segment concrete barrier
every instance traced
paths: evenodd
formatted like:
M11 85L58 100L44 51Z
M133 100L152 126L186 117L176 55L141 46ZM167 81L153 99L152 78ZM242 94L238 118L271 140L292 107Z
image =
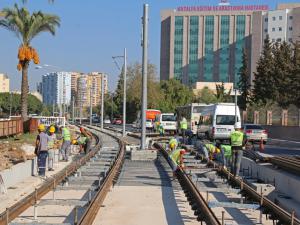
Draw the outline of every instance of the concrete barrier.
M263 125L264 129L265 129L269 132L268 133L269 138L278 139L288 140L293 141L300 141L300 127L298 126L271 126Z

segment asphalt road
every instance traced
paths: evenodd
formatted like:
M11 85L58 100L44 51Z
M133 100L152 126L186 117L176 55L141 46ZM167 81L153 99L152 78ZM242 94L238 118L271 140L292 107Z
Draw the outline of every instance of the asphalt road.
M286 145L284 142L280 144L280 146L276 144L269 144L265 145L265 151L264 149L263 153L274 155L299 155L300 157L300 144L299 142L299 146L295 145L291 146L290 147L287 140ZM133 127L131 124L127 124L126 126L126 130L129 132L138 132L138 129ZM122 125L105 124L104 126L107 127L112 127L117 129L122 130ZM255 149L259 150L259 147L256 143L255 148Z

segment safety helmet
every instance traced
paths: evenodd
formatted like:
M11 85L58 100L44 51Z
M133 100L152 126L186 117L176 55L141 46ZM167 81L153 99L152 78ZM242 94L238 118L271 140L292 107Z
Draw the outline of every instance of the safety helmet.
M43 131L45 131L45 125L43 124L39 124L38 126L38 130L42 132Z
M51 133L55 133L55 127L54 126L50 126L49 131Z
M173 149L175 148L175 143L170 143L170 148Z
M185 154L186 153L185 149L181 149L180 152L180 154Z
M235 123L237 124L234 125L234 129L241 129L241 128L240 124Z
M77 140L75 139L72 140L72 145L76 145L77 144Z
M222 151L220 149L216 147L215 149L215 153L220 153Z
M83 132L84 130L84 128L82 127L80 127L80 132Z

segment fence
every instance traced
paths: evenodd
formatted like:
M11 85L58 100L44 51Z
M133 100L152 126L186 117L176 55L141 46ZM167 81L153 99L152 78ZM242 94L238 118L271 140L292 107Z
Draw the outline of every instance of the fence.
M243 123L251 123L264 125L283 126L295 126L299 127L300 125L300 109L295 106L292 106L287 109L283 109L279 107L273 106L274 107L266 108L255 109L253 108L248 108L247 111L243 111L242 113Z
M38 124L42 123L43 124L46 126L49 126L55 124L57 126L65 126L66 121L65 117L47 117L39 116L35 116L33 117L32 118L32 119L36 119L38 122Z

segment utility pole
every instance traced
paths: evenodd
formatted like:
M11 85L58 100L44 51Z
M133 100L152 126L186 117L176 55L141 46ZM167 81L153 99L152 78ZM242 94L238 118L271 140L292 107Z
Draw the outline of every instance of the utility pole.
M235 126L237 126L237 89L233 90L235 91Z
M9 114L11 118L12 112L12 92L10 92L10 109Z
M148 9L149 5L148 4L144 4L143 15L143 37L142 44L143 50L142 63L142 101L141 116L142 114L141 120L142 124L141 143L141 148L142 150L146 149L146 119L147 99L147 78L148 54Z
M92 82L90 85L90 124L92 127Z
M123 131L122 135L123 137L126 136L126 91L127 87L126 83L127 75L127 55L126 48L124 48L124 68L123 85L124 83L123 90L124 88L123 93Z
M103 121L104 115L103 117L104 111L104 74L102 74L101 77L101 129L103 129Z

